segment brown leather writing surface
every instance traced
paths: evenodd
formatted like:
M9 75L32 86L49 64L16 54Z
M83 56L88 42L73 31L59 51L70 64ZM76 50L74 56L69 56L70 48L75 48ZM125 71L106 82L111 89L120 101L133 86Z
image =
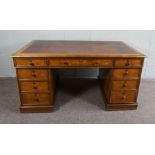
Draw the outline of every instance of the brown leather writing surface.
M66 57L64 56L71 57L117 57L122 57L126 56L131 57L143 57L145 56L141 53L122 42L116 41L41 41L37 40L39 41L33 41L23 49L21 50L17 53L13 55L14 57L17 56L35 56L39 57L42 56L47 57L45 56L58 57Z

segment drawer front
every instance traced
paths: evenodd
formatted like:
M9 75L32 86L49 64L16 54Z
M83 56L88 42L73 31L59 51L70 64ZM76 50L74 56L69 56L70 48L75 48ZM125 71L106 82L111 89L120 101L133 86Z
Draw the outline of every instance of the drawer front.
M49 65L53 67L77 67L75 66L84 67L92 67L96 66L107 67L112 67L113 63L112 64L112 60L108 59L52 59L50 60L49 61Z
M111 94L111 103L131 103L136 102L136 99L137 95L135 91L126 91L120 92L122 91L114 92L114 90Z
M45 59L26 59L22 58L24 59L18 58L15 59L16 66L22 66L20 67L27 66L31 67L42 66L47 66Z
M115 60L115 67L142 67L142 60L140 59L119 59Z
M109 67L112 67L113 65L113 60L107 59L96 59L95 58L94 63L96 66L107 67L105 66Z
M38 94L28 93L24 93L26 94L21 94L22 98L22 101L23 105L49 105L50 103L50 98L49 94Z
M20 90L23 91L43 91L48 92L49 91L48 84L47 82L38 82L34 81L34 82L33 82L24 81L20 82Z
M114 69L113 72L113 77L116 79L138 79L140 74L140 70L138 69Z
M112 90L116 90L127 89L136 89L137 87L137 82L139 81L134 80L136 81L113 81L112 84Z
M49 70L43 69L17 69L17 75L19 79L24 79L39 80L48 80L48 74L49 76L48 71Z

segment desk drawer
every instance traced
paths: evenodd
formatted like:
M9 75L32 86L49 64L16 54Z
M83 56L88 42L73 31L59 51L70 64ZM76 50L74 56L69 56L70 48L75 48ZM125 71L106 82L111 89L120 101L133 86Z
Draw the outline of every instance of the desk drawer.
M116 79L138 79L140 74L140 71L142 70L138 69L114 69L113 72L113 78Z
M115 60L115 67L142 67L142 60L140 59L119 59Z
M111 103L131 103L136 102L137 95L136 91L121 91L123 92L119 91L117 92L113 91L111 94Z
M36 58L38 59L34 58L36 59L32 58L16 58L15 61L16 66L18 67L22 66L21 67L25 66L29 67L27 66L31 67L42 66L47 66L47 64L45 60L46 59Z
M104 67L112 67L113 63L113 61L109 59L53 59L49 60L49 65L53 67L77 67L75 66L82 67L92 67L97 66L101 67L99 66Z
M113 81L112 84L112 90L116 90L129 89L135 89L136 91L138 82L139 81L135 80L133 81Z
M35 80L48 80L48 74L49 76L48 71L49 70L43 69L17 69L17 75L19 79L27 79L32 80L30 79Z
M23 105L49 105L50 103L50 98L49 94L41 94L37 93L39 94L35 93L37 94L33 93L23 93L25 94L21 94L22 100Z
M31 82L27 81L24 81L20 82L20 90L23 91L41 91L48 92L49 91L48 82L39 82L35 81Z

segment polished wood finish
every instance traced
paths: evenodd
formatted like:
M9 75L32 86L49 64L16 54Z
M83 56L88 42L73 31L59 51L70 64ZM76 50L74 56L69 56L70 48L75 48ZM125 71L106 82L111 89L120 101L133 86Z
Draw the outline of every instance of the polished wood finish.
M20 90L23 92L29 91L36 92L48 92L49 91L49 87L48 82L45 82L41 81L43 82L33 81L34 82L26 81L20 81L19 87L20 85Z
M49 74L48 70L44 69L17 69L17 75L19 79L28 79L32 80L30 79L35 80L48 80L48 74Z
M15 59L15 65L18 66L22 66L20 67L25 66L30 66L28 67L32 66L30 67L43 66L47 66L47 64L45 60L46 59L36 59L30 58L32 59L27 59L21 58L23 59L19 58L17 59Z
M21 112L47 112L52 111L54 107L55 89L55 79L54 75L53 68L100 68L101 73L104 68L106 68L107 72L104 76L100 75L101 87L105 96L106 102L106 110L128 110L137 108L137 100L140 81L141 74L145 55L141 53L129 46L122 42L108 41L53 41L39 41L33 41L27 45L23 48L12 55L16 69L19 88L21 104L20 108Z
M117 69L113 70L113 78L116 79L122 79L120 80L125 79L139 79L139 75L141 71L142 70L136 69Z
M118 59L116 60L115 61L115 66L118 67L131 67L129 68L136 67L142 67L142 62L144 62L140 59Z
M48 94L44 94L32 93L23 93L22 95L23 105L39 105L37 106L44 105L49 105L49 101L50 97Z
M99 58L95 59L79 59L71 58L73 59L69 58L71 59L67 58L69 59L50 59L49 62L49 66L58 68L61 67L67 68L70 67L79 67L77 66L84 67L97 67L95 66L102 67L112 67L113 63L113 61L109 59L97 59Z
M138 83L138 81L136 80L132 80L130 81L113 81L112 84L112 90L126 90L124 89L131 90L129 89L133 90L136 90Z
M113 103L135 103L136 101L136 95L137 97L136 92L137 91L112 91L111 94L110 102Z
M21 104L20 108L21 112L49 112L53 110L55 95L55 84L53 72L51 72L51 69L39 68L41 69L22 68L15 70L17 71L18 83L19 87Z

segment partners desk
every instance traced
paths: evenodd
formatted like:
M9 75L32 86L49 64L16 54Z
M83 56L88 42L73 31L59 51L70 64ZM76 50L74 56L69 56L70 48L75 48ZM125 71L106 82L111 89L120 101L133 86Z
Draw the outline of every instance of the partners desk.
M53 70L56 68L99 68L102 74L102 70L106 68L107 72L105 76L99 75L102 89L106 100L105 109L108 110L129 110L137 108L137 100L140 81L144 58L146 56L129 46L122 42L116 41L60 41L36 40L31 42L23 48L12 55L14 63L16 70L21 104L20 108L21 112L48 112L52 111L54 107L55 85L55 78Z

